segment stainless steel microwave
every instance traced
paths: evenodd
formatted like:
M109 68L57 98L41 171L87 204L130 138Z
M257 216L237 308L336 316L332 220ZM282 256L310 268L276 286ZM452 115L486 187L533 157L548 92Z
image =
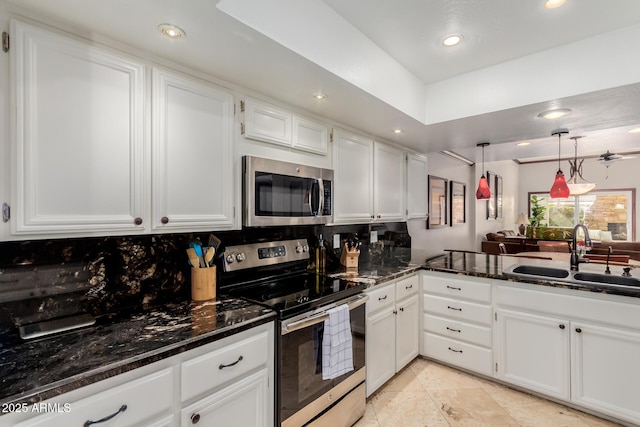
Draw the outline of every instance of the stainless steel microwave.
M333 191L333 170L325 169L251 156L243 156L243 225L248 227L265 226L315 224L325 224L333 221L332 195Z

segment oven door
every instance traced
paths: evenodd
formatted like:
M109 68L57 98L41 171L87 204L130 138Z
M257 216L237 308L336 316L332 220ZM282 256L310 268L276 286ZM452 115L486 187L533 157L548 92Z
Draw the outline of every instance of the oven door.
M331 212L331 199L332 171L313 167L248 156L244 157L244 177L245 183L243 187L244 211L244 226L263 226L309 224L323 224L332 220Z
M368 296L361 294L317 310L304 319L296 318L282 321L279 350L279 378L278 393L280 421L283 426L305 424L364 381L365 351L365 306ZM350 322L353 346L353 360L354 370L330 380L323 380L322 369L322 340L324 328L324 320L329 319L326 310L345 303L349 304ZM330 393L329 399L318 399Z

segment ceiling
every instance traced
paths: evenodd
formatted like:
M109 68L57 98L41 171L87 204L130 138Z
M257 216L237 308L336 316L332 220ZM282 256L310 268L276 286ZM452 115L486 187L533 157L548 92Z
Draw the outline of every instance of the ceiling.
M561 126L570 130L562 145L563 156L573 155L573 144L568 137L580 135L579 155L596 155L608 150L621 153L640 150L640 134L627 131L640 126L640 79L635 83L541 101L430 124L394 107L366 89L330 71L328 67L297 52L286 43L245 24L219 9L217 0L19 0L0 0L0 6L8 11L99 42L132 47L142 56L149 54L214 77L232 87L268 96L351 127L422 152L431 152L449 149L477 161L479 157L478 142L491 141L486 153L486 161L552 157L557 156L557 139L550 134ZM545 11L542 0L515 1L511 0L397 0L393 2L362 0L270 0L288 7L323 3L425 86L489 69L498 65L640 23L640 2L636 0L569 0L560 8ZM164 21L178 25L188 33L184 40L167 40L155 28ZM572 113L560 119L550 121L538 118L536 114L553 107L571 108ZM462 33L465 40L458 46L446 49L440 42L448 33ZM314 100L310 95L320 91L330 95L323 101ZM532 143L521 148L514 143L525 140ZM549 68L573 66L569 64L549 64ZM404 131L398 135L391 133L397 127ZM265 15L257 18L265 22L270 18ZM243 1L250 7L253 0L232 0ZM575 69L576 78L580 78L581 70Z

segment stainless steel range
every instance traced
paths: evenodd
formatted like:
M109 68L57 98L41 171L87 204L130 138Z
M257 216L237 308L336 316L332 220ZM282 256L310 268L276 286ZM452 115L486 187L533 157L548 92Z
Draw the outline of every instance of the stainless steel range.
M224 272L221 278L220 292L252 301L271 308L278 313L276 353L276 425L288 426L317 425L329 425L333 427L350 426L364 414L366 400L365 385L365 304L368 298L363 292L365 284L308 273L306 269L309 258L309 249L306 239L298 239L227 247L225 254ZM325 330L325 321L336 320L336 311L346 313L347 309L341 306L348 307L348 318L343 318L343 324L350 335L350 347L346 355L339 356L351 360L353 366L344 373L339 370L332 376L326 351L330 340L337 341L329 328L336 323L328 323Z

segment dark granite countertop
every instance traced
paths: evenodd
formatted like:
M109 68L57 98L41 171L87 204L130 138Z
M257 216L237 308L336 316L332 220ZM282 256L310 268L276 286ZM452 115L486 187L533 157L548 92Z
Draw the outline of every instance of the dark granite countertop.
M198 303L187 301L146 309L142 308L99 317L93 326L39 339L22 341L13 325L0 326L0 403L30 403L37 402L160 360L276 319L275 313L271 310L237 299L219 298L215 300Z
M569 266L567 262L511 256L469 253L452 251L425 261L423 268L427 270L458 274L462 275L480 277L517 282L522 282L559 288L571 289L589 292L612 294L640 298L640 288L625 286L602 285L573 283L548 280L529 280L511 277L503 274L503 270L515 264L538 265L568 269ZM599 273L603 273L606 265L585 263L580 265L580 271ZM623 266L610 266L613 275L621 275Z

